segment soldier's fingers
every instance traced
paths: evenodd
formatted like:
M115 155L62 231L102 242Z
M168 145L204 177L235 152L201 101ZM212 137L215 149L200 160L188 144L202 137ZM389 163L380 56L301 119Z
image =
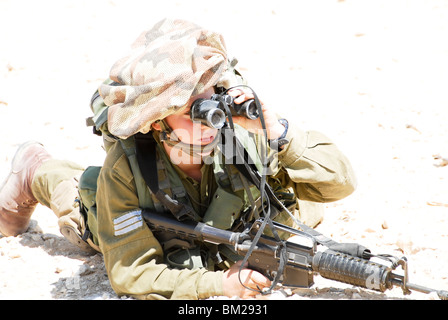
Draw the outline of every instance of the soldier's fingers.
M253 271L251 275L251 279L254 284L260 288L270 287L268 286L270 286L272 282L266 277L262 274L256 271Z
M251 90L247 89L239 88L234 88L230 90L229 89L228 94L236 99L233 101L238 104L244 103L243 102L254 98L254 96Z

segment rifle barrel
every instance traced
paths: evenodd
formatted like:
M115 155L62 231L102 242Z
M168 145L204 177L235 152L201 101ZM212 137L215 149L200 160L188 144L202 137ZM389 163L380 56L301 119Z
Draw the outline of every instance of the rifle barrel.
M407 282L404 286L404 288L409 290L416 291L427 294L429 294L433 292L437 293L438 297L442 300L448 300L448 291L442 290L438 290L415 284ZM392 284L396 286L403 287L403 285L404 277L399 275L394 274L394 278L391 280Z

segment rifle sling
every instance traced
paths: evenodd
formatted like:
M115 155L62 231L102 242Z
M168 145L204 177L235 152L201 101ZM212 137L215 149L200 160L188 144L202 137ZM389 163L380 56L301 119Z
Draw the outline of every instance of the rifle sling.
M232 163L242 175L254 184L259 189L262 194L262 200L264 191L268 193L267 206L267 212L264 212L263 203L260 209L262 209L265 215L262 223L252 241L252 243L242 261L238 276L241 284L248 289L259 292L263 294L269 294L280 281L280 279L283 274L287 259L285 242L281 240L273 224L271 215L270 204L270 200L272 197L276 198L272 190L265 182L262 177L257 177L258 171L247 151L234 133L234 129L226 129L222 131L222 141L224 146L226 142L226 136L225 130L233 130L227 136L231 136L233 141L232 141L235 148L232 148L235 154L229 154L230 148L222 148L221 153L222 151L226 160L233 160ZM268 225L277 242L281 245L279 267L275 277L272 281L271 286L266 291L254 290L244 285L241 281L240 277L241 271L251 255L264 231L266 225Z

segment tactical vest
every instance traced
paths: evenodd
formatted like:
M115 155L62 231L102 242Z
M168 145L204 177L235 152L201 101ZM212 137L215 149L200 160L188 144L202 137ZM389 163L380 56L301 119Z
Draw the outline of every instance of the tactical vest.
M195 215L196 219L218 228L235 230L242 220L257 217L262 207L259 189L242 175L234 165L226 162L225 158L219 151L213 155L213 168L215 181L218 187L212 197L212 201L203 216ZM139 166L136 155L136 145L134 136L125 140L114 137L107 131L107 107L96 93L92 98L91 108L95 116L87 120L87 125L95 125L94 132L103 136L104 145L107 152L113 143L120 143L128 159L134 177L140 208L154 210L158 212L168 212L167 208L156 198L146 183ZM87 234L95 245L98 245L96 198L97 180L101 167L88 167L81 177L78 185L81 209L87 220L88 230ZM175 267L189 268L204 267L204 263L202 248L172 236L159 235L159 240L163 246L168 263ZM181 180L161 145L157 144L156 156L158 184L159 188L176 201L191 207L190 201ZM250 156L258 170L262 172L262 166L254 139L241 127L235 124L235 134ZM276 192L283 200L285 205L294 211L297 203L295 195L291 190L281 187L280 183L274 183ZM236 261L237 257L228 248L222 247L218 249L223 251L228 259ZM287 214L279 214L275 220L285 224L291 225ZM213 252L217 253L217 248L208 248Z

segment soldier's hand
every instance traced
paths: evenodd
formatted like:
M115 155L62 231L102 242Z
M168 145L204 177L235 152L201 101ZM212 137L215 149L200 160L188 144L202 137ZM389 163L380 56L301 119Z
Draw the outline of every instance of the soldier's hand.
M261 100L262 110L266 126L266 131L268 139L275 139L279 137L285 130L284 126L279 123L276 115L272 108L268 108ZM263 134L261 124L259 119L251 120L245 117L234 117L233 120L236 123L240 125L249 131L256 134ZM236 104L241 104L250 99L254 99L253 93L250 89L242 87L235 87L237 88L230 89L227 94L233 97Z
M252 297L260 293L258 291L271 285L271 281L263 275L257 271L245 268L241 269L240 277L241 281L245 286L241 285L238 275L241 264L241 262L237 262L228 270L224 272L223 281L223 287L224 295L230 297L237 296L244 299ZM252 289L257 290L257 292L246 288L244 286Z

